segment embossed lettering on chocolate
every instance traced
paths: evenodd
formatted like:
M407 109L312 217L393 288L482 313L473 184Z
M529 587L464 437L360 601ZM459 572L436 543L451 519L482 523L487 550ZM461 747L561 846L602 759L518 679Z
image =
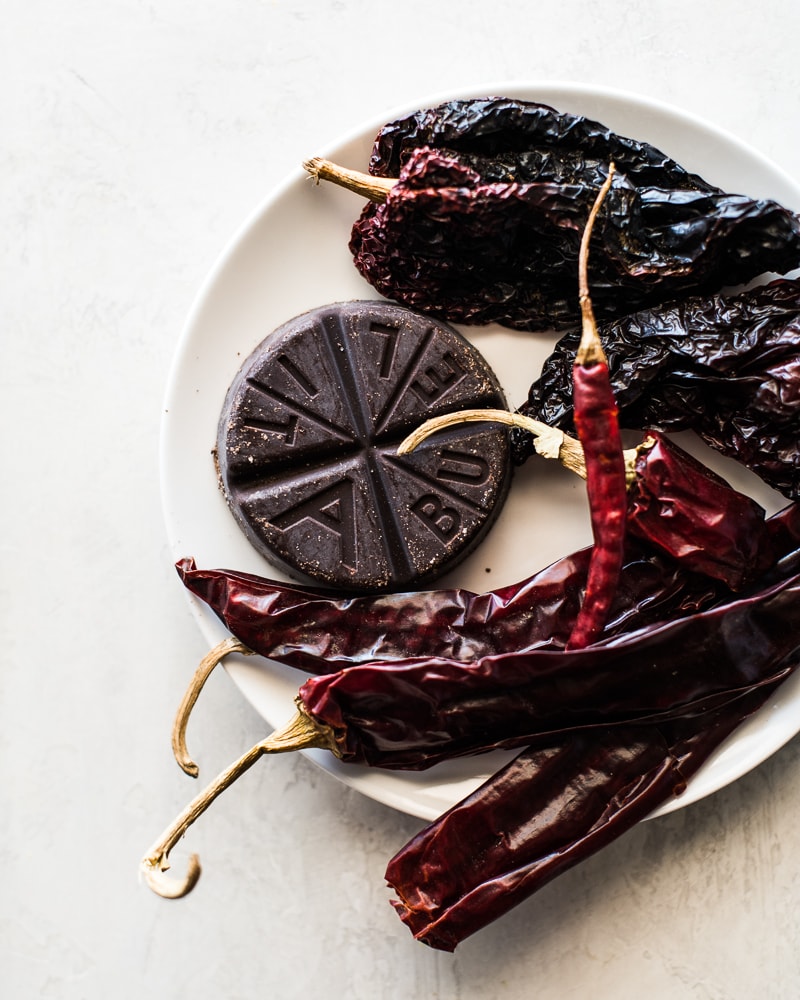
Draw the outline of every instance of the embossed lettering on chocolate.
M220 420L216 454L220 484L233 514L252 544L271 562L295 577L355 590L391 590L433 579L452 567L478 544L495 520L507 492L512 471L507 431L495 424L465 424L438 435L409 456L397 456L397 445L411 430L430 417L467 407L505 407L504 395L491 368L473 345L449 326L402 307L377 301L354 301L324 306L292 319L266 338L246 361L229 389Z

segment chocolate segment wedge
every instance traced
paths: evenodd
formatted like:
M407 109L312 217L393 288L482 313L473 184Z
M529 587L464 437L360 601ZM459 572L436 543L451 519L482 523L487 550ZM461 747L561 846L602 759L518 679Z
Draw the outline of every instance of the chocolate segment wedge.
M409 456L397 456L398 443L423 421L438 414L473 407L507 407L497 379L479 352L453 328L404 308L375 300L335 303L293 318L265 339L243 365L230 388L220 418L216 454L220 484L231 511L252 544L267 560L296 578L358 591L395 590L427 582L450 569L479 543L495 519L509 488L511 469L507 431L495 424L465 424L432 437Z

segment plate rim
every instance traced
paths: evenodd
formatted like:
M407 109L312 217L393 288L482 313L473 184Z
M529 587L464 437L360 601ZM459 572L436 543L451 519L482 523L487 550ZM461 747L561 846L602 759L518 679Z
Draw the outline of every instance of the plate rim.
M423 107L432 107L449 100L506 96L549 103L551 95L579 102L595 100L633 106L638 110L652 112L678 126L689 125L733 148L800 196L800 184L777 163L727 129L674 104L629 90L570 81L534 80L497 80L469 87L454 87L396 105L320 145L318 155L330 157L351 144L365 142L370 131L375 136L383 125ZM159 436L158 464L162 513L170 552L175 556L177 530L168 500L167 467L169 460L171 418L194 328L232 258L274 205L278 204L306 173L299 164L274 186L243 219L219 251L193 297L174 348L163 394ZM706 789L699 779L708 768L710 761L691 779L684 794L654 810L648 818L668 814L714 794L760 766L800 732L800 717L792 724L783 723L765 748L761 746L743 770L720 776L712 787ZM337 780L382 804L429 822L440 813L413 802L392 787L373 787L362 779L357 769L345 769L319 752L303 750L303 754ZM212 644L228 634L217 618L184 589L184 595L201 634ZM245 663L233 661L225 666L237 687L269 724L253 701ZM773 698L755 714L759 717L775 709ZM724 742L712 758L720 756L735 740L735 735ZM800 675L784 683L797 687L796 697L800 698Z

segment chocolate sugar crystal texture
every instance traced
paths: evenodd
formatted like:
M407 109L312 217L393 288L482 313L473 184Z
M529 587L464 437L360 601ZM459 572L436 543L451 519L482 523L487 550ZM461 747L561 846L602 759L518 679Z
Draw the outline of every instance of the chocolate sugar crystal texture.
M220 419L217 447L218 477L231 510L251 543L271 562L296 577L356 590L394 589L429 580L452 567L475 547L494 521L510 484L510 451L506 430L492 424L464 424L434 436L410 455L397 456L397 446L410 431L432 416L465 408L506 406L503 394L490 367L473 346L450 326L388 303L364 301L331 304L296 317L268 336L245 362L229 390Z

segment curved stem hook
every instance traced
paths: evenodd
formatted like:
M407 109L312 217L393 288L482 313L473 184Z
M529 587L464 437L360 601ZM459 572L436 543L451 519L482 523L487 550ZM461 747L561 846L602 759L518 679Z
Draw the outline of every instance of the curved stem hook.
M498 409L467 409L437 416L426 421L409 434L398 446L397 453L401 455L411 453L428 437L442 430L462 423L477 422L494 422L528 431L534 438L534 446L537 453L545 458L558 460L564 467L585 479L587 474L583 448L579 441L559 429L519 413ZM654 439L648 438L639 445L625 451L626 479L629 485L634 481L636 460L640 452L652 446Z
M314 747L328 749L335 752L335 737L331 727L315 722L298 703L298 712L288 725L252 747L222 772L199 794L188 805L165 830L144 856L140 864L141 877L154 892L163 897L175 899L186 895L194 888L201 874L201 868L197 854L190 855L187 873L181 880L165 874L170 869L169 854L191 825L204 813L220 794L248 770L265 754L286 752Z
M228 655L235 653L243 655L254 655L253 651L233 637L228 637L212 648L200 662L179 706L173 725L171 738L173 753L178 764L187 775L197 778L200 769L189 753L186 743L186 731L190 715L199 696L208 678L216 666Z

